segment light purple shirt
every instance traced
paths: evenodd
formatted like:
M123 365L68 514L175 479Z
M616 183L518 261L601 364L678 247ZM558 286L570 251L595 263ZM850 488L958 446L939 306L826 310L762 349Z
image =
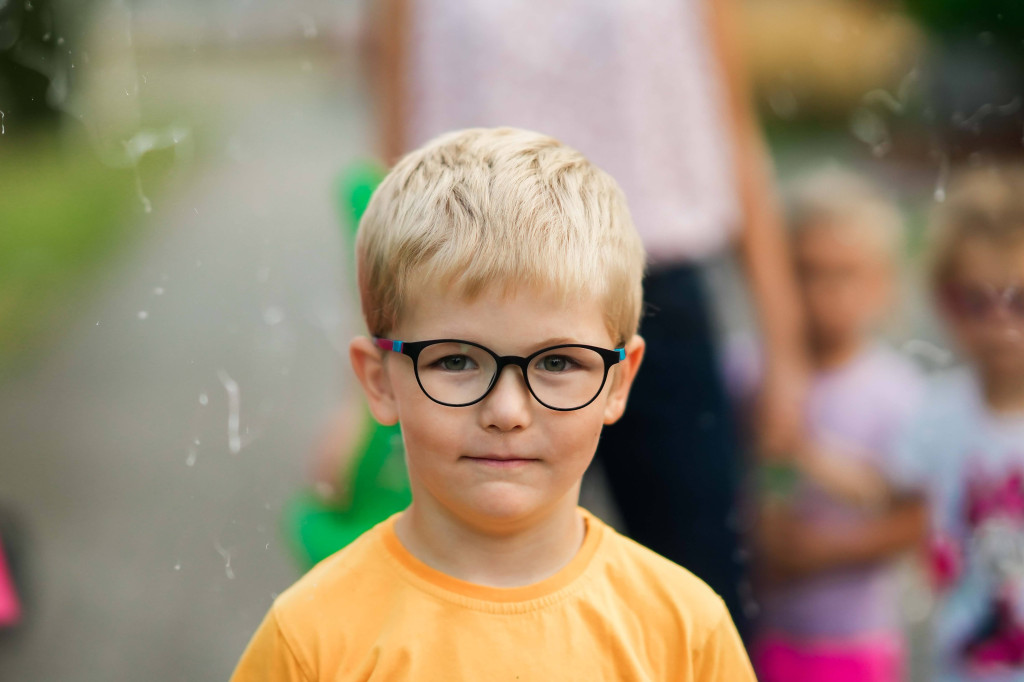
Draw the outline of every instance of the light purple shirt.
M922 396L924 380L916 366L895 351L874 343L841 367L814 375L807 399L806 427L811 438L824 445L830 456L849 458L868 463L882 473L888 470L885 460L900 432L913 415ZM892 565L888 563L824 572L761 595L762 626L768 631L799 639L824 639L847 638L893 632L900 627ZM796 491L796 509L800 517L840 534L871 517L872 513L834 499L809 482L803 482ZM727 380L741 394L751 395L759 374L753 349L735 344L727 355Z

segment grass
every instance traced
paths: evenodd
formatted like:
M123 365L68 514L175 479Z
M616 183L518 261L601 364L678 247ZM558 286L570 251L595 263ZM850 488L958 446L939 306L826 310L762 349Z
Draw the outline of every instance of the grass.
M128 230L142 212L142 204L137 195L135 171L104 166L86 144L61 144L45 139L16 143L0 140L0 379L18 371L55 333L80 292L102 264L129 239ZM145 156L138 168L147 191L158 185L170 167L172 152L156 152Z

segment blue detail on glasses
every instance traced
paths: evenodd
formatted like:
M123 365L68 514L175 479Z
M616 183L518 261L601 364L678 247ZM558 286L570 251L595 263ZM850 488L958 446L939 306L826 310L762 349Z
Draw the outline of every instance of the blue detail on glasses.
M377 337L373 337L375 344L382 349L394 351L394 352L401 353L403 348L403 342L399 340L390 340Z

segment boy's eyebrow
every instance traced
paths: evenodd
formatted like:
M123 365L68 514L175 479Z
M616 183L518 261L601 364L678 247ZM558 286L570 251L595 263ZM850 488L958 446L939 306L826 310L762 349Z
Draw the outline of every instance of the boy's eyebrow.
M550 338L543 341L537 343L536 347L540 348L543 347L568 343L577 343L574 339L567 337L556 337L554 338Z
M570 337L553 337L541 341L529 343L529 347L534 350L557 345L582 343ZM454 334L448 336L436 338L445 338L458 339L478 343L490 348L487 344L470 335L464 335Z

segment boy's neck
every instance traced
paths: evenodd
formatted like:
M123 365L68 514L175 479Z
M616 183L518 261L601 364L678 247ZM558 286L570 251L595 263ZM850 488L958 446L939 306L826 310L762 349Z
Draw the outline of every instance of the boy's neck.
M1024 376L1008 375L1004 373L982 371L982 389L987 407L996 414L1024 414Z
M431 502L415 502L397 519L395 530L404 547L419 560L431 567L457 579L486 586L507 588L530 585L552 576L568 564L580 549L586 533L585 523L576 506L577 491L550 513L536 520L521 523L514 527L492 528L466 523Z
M826 341L812 340L810 345L811 359L814 369L821 371L828 371L843 366L859 354L866 344L865 340L859 336L852 338Z

